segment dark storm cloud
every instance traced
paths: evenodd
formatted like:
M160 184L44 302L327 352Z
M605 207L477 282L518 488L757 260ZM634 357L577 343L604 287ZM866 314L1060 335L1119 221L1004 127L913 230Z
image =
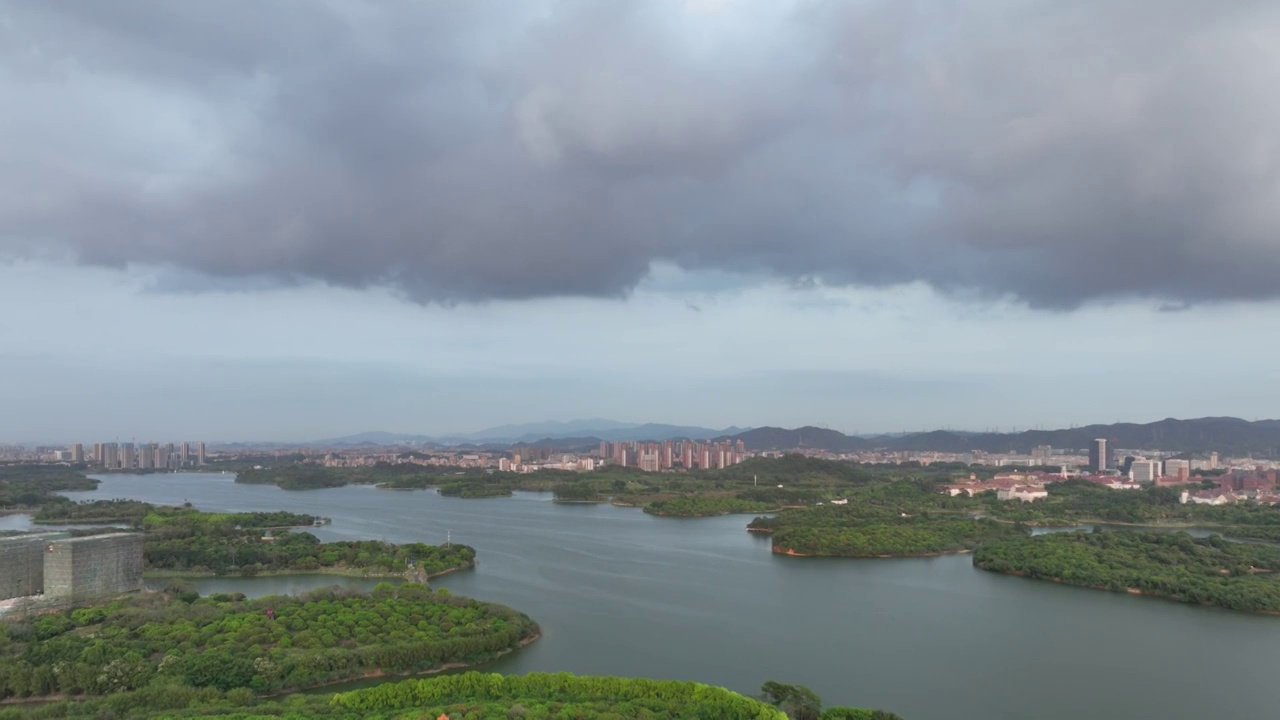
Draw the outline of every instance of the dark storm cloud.
M1280 95L1280 16L1274 3L1184 0L1006 1L964 7L942 2L617 2L613 0L418 2L263 0L193 4L160 0L7 0L0 10L0 256L62 251L91 264L158 263L219 277L310 277L345 286L392 285L419 301L626 294L658 259L693 268L763 272L795 280L878 285L921 280L950 292L1018 296L1037 306L1070 307L1088 299L1141 294L1178 303L1280 295Z

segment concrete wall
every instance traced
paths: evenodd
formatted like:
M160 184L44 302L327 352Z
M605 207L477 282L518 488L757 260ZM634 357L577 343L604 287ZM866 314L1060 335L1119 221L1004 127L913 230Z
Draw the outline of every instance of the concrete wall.
M55 541L46 545L44 568L44 593L46 597L79 600L114 595L142 590L143 539L141 534L120 533Z

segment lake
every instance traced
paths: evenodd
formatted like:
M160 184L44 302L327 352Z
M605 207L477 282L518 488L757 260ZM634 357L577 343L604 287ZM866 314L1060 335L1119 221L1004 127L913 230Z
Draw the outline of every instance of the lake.
M323 540L362 539L443 543L447 536L478 549L479 568L432 581L456 593L509 604L531 615L543 628L542 640L485 668L504 673L551 671L696 680L754 694L765 680L807 684L828 702L890 709L910 720L1023 720L1260 718L1274 716L1280 706L1280 684L1273 679L1280 654L1280 618L1247 615L1151 599L1066 587L977 571L967 556L889 560L806 559L774 556L767 538L744 532L749 516L690 519L658 518L630 508L553 503L549 494L519 493L513 498L473 500L441 497L432 491L394 492L362 486L290 493L271 486L236 485L231 474L159 474L143 476L106 475L97 491L66 494L75 499L133 498L166 505L189 501L207 511L285 510L331 517L333 524L313 530ZM202 592L239 591L256 595L362 582L319 576L208 580L196 582ZM25 520L15 515L0 524L19 530Z

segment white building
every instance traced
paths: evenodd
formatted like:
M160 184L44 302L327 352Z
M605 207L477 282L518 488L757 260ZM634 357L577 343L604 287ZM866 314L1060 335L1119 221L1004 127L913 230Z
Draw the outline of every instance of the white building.
M1024 502L1032 502L1038 499L1048 497L1048 491L1041 487L1029 486L1014 486L1009 488L997 490L997 499L1002 501L1017 500Z
M1134 461L1130 469L1129 477L1132 481L1141 483L1145 482L1148 483L1153 482L1161 475L1161 462L1154 460L1140 459Z

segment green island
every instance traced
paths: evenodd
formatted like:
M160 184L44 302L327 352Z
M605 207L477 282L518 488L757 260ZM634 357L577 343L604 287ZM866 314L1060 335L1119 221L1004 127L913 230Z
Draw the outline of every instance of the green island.
M175 678L157 676L143 689L75 702L57 702L29 710L14 708L0 709L0 720L109 717L127 720L174 718L237 720L312 720L412 720L445 717L473 720L707 720L902 720L897 715L884 711L845 707L820 708L818 697L806 688L766 682L763 701L697 682L582 676L565 673L532 673L518 677L470 671L462 673L381 683L373 687L331 694L296 694L280 699L260 698L244 687L224 691L212 686L194 687ZM782 695L769 694L782 687Z
M785 510L772 517L757 517L748 524L748 531L770 534L774 553L799 556L874 558L926 556L969 551L984 541L1007 536L1028 534L1029 530L1020 524L973 518L968 499L953 498L937 492L928 480L904 480L849 489L843 499L847 504L825 504Z
M482 498L511 497L513 492L510 487L494 484L477 482L455 481L446 483L438 486L438 491L441 495L464 498Z
M278 596L247 600L243 596L222 595L200 598L189 592L151 592L107 603L0 623L0 697L94 696L143 688L158 678L173 680L194 688L211 687L225 691L243 687L260 694L294 691L356 678L427 672L479 663L527 644L538 637L538 626L525 615L504 606L457 597L413 583L394 586L384 583L367 595L330 588L298 597Z
M1280 614L1280 547L1234 542L1217 535L1198 539L1184 533L1144 533L1125 531L1106 531L1061 533L995 540L980 546L973 556L974 566L985 570L1089 588L1153 596L1183 602L1245 611Z
M323 543L311 533L292 530L325 521L320 517L286 512L208 513L188 507L164 507L131 500L110 500L76 503L62 498L46 503L35 517L36 522L65 524L88 523L123 523L144 533L144 563L148 576L246 575L315 573L380 577L399 577L422 580L475 566L475 549L459 544L436 546L420 543L394 544L377 541L340 541Z
M257 466L237 470L235 482L245 484L271 484L286 490L308 490L357 485L376 485L392 489L418 489L436 486L449 481L451 477L469 472L464 469L450 466L422 465L411 463L391 463L382 461L368 466L335 468L301 463L285 464L268 467Z

